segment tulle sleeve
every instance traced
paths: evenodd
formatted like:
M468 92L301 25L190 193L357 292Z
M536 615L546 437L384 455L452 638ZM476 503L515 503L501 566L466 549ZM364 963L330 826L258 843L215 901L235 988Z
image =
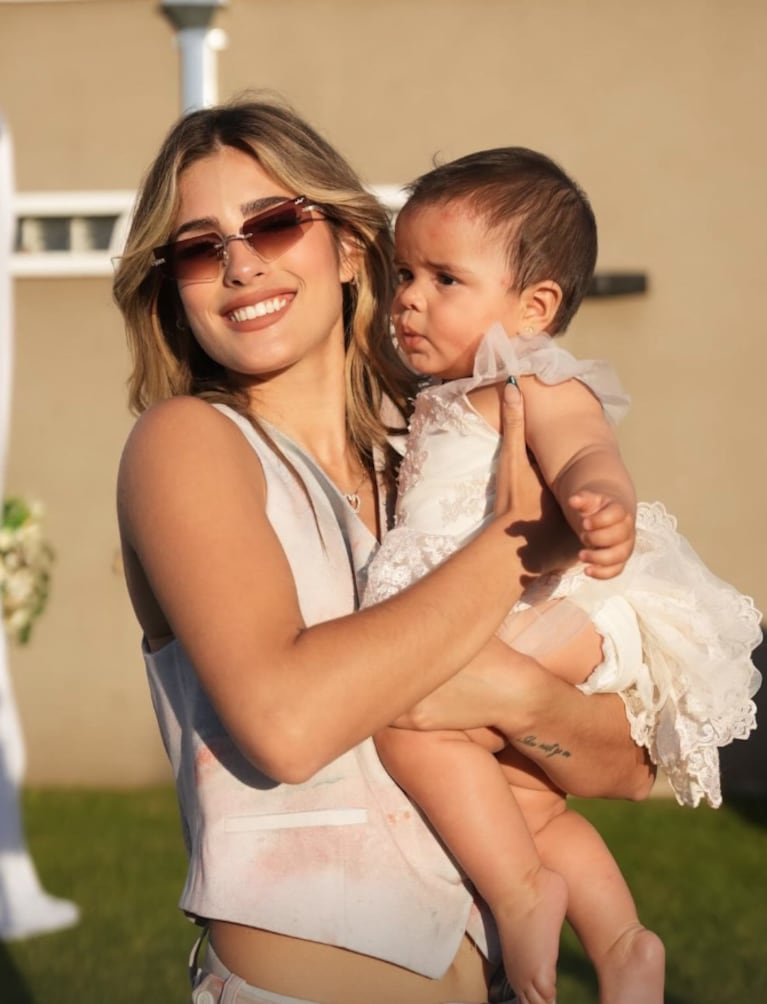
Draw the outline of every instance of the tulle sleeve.
M534 375L545 384L551 385L571 379L577 379L589 388L601 403L607 416L616 423L624 417L630 405L630 398L623 388L613 368L604 360L579 360L555 343L552 337L545 333L509 337L500 324L495 324L487 332L481 342L475 358L474 373L463 390L467 391L483 384L496 382L511 375L517 376Z

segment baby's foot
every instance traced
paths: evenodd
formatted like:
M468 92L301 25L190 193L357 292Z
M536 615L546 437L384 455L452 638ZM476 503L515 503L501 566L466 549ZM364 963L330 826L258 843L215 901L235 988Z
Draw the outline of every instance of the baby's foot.
M610 948L598 967L600 991L600 1004L664 1004L665 951L662 941L655 933L638 925L625 930Z
M567 891L563 877L541 866L531 877L527 884L516 889L508 902L494 906L493 912L499 931L505 970L510 984L519 998L530 1004L554 1004L556 992L556 967L561 931L567 908Z

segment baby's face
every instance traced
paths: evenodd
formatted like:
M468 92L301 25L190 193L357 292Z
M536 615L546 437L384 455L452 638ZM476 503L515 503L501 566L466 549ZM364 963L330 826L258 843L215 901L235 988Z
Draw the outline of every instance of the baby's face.
M510 290L511 276L501 238L488 230L485 224L462 203L453 203L405 210L398 218L395 233L395 261L400 279L392 310L392 317L399 346L413 368L421 373L451 379L471 375L477 346L485 332L495 323L501 323L510 336L522 329L520 294Z

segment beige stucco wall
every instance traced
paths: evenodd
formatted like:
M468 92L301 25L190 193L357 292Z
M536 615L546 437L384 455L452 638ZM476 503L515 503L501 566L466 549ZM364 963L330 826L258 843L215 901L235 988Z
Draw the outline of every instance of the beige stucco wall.
M447 158L482 147L515 143L539 148L562 162L590 193L601 226L600 270L644 270L651 284L646 296L587 301L566 340L579 355L607 356L617 365L635 400L621 433L642 497L664 499L711 566L767 607L763 375L767 369L762 300L767 263L766 140L762 123L767 81L767 7L762 0L540 0L536 4L504 0L233 0L215 21L230 38L218 61L221 97L255 86L276 89L330 137L371 183L401 183L428 167L434 154ZM111 496L119 451L130 422L123 400L127 361L107 279L20 279L16 281L17 355L8 490L43 498L58 558L51 604L29 648L12 650L12 667L28 745L28 779L35 783L135 783L167 777L146 693L136 633L115 562L118 547ZM179 90L174 34L153 0L82 0L78 2L0 3L0 104L14 134L18 190L133 188L177 110Z

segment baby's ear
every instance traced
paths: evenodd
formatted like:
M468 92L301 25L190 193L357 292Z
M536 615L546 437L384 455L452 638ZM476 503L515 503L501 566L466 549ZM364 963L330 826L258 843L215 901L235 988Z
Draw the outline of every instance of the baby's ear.
M546 331L553 333L552 328L563 297L561 287L554 280L543 280L525 288L522 295L523 320L525 325L531 327L536 331Z

